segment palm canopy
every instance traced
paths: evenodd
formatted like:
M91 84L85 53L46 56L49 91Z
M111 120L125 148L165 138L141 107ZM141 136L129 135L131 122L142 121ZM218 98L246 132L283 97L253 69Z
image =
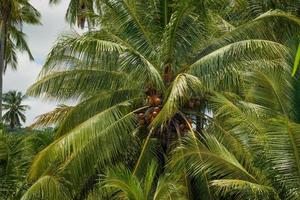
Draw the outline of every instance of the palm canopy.
M22 104L26 96L22 95L22 93L20 92L14 91L10 91L3 95L3 101L2 106L3 104L3 109L7 111L5 113L3 116L4 122L8 124L12 130L13 129L16 127L20 127L21 126L21 122L25 122L26 121L26 117L24 113L28 108L29 110L29 106L27 105Z
M82 35L70 35L60 38L50 53L37 82L28 90L28 94L56 100L73 100L79 102L76 106L65 109L58 109L56 113L62 117L46 117L43 123L58 122L57 139L37 156L30 171L29 180L34 184L23 197L24 200L44 198L53 199L85 198L93 188L96 174L104 174L107 167L122 163L126 164L134 177L144 177L148 160L157 159L162 170L179 170L177 179L187 187L186 198L192 198L191 192L197 197L197 190L206 199L214 199L212 191L216 187L219 195L226 195L229 187L243 186L242 194L235 190L231 195L243 195L252 194L258 198L265 194L275 198L280 198L274 186L259 176L260 171L241 158L240 152L246 152L250 157L254 151L248 151L247 134L261 130L254 122L245 117L240 119L238 110L222 108L216 120L225 119L232 114L235 123L242 119L251 124L241 124L241 131L229 127L224 121L224 129L230 140L220 144L221 138L212 138L204 132L209 128L214 128L205 116L207 108L219 112L210 103L217 102L218 92L228 92L232 98L239 95L242 105L249 106L253 112L248 114L255 119L254 114L275 116L281 114L292 120L296 114L292 112L294 99L292 95L295 81L290 77L291 50L287 45L290 38L299 38L300 26L299 19L289 14L278 11L271 11L240 25L234 26L225 18L228 9L219 6L230 5L230 1L171 1L154 1L102 0L101 5L101 12L92 17L99 27ZM192 165L187 165L171 158L170 168L163 165L173 153ZM231 142L243 151L232 152L225 147ZM185 148L194 152L197 159L191 159ZM288 187L279 195L294 195L284 191L297 190ZM277 33L278 25L285 29L285 33ZM218 178L227 177L223 182L217 182ZM270 150L270 159L276 158ZM178 169L173 167L172 163L181 167ZM295 157L291 154L290 160L294 161ZM261 132L266 138L268 132ZM233 179L241 182L227 182ZM236 134L228 130L235 130ZM221 167L226 166L223 172ZM214 167L212 172L209 167Z
M34 59L32 55L25 39L26 36L22 29L23 24L39 24L40 14L28 1L22 0L16 0L10 1L5 0L0 2L0 8L1 12L0 17L0 22L2 26L6 26L5 36L6 40L4 44L5 48L5 65L4 70L6 70L7 66L11 66L15 70L17 66L17 51L19 51L27 53L30 59Z

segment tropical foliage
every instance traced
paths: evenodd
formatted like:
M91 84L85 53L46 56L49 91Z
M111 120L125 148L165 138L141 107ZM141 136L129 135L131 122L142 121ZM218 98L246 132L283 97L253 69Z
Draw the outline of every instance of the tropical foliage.
M53 200L70 199L132 199L136 200L153 199L300 199L300 135L299 78L291 75L300 35L299 0L282 1L182 0L171 1L157 0L150 1L114 0L71 0L67 15L68 22L84 27L86 23L89 29L83 34L73 34L60 37L50 53L37 81L28 90L28 95L59 101L74 101L74 106L61 105L55 110L41 116L32 127L56 126L55 140L36 155L30 168L27 179L30 186L22 196L21 200L49 199ZM53 4L59 1L51 0Z
M296 74L298 67L300 63L300 44L299 42L297 53L295 59L294 66L293 67L293 71L292 75L294 76Z
M29 187L26 180L27 173L33 159L36 154L52 142L52 133L50 132L33 131L17 132L9 133L5 132L1 128L0 137L0 198L2 200L16 200L21 198L23 194Z
M9 125L10 129L14 129L18 127L21 127L21 122L25 122L26 121L26 117L24 112L28 109L29 109L29 106L27 105L22 104L26 96L22 95L22 93L20 92L14 91L10 91L3 95L3 109L7 111L5 113L3 116L3 121Z

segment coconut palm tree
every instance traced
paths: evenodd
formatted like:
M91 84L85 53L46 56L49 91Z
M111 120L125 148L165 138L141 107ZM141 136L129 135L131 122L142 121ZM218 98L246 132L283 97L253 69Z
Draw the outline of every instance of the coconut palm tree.
M242 180L249 181L250 185L245 192L261 195L260 191L275 197L286 194L279 192L271 192L272 186L255 172L249 173L242 168L247 165L241 154L237 154L241 160L237 160L213 138L210 143L204 141L211 136L204 133L212 126L214 120L226 119L227 109L221 109L219 116L211 104L219 93L229 93L242 98L256 92L255 101L270 100L257 103L272 105L273 113L284 113L292 119L292 99L293 79L290 74L291 53L286 43L292 36L299 37L300 20L289 14L278 11L271 11L238 26L234 26L225 20L232 1L195 1L191 0L167 1L156 1L102 0L101 11L95 18L99 28L81 35L68 35L60 38L50 53L37 82L28 90L28 94L56 100L72 100L78 103L73 107L57 110L63 117L47 118L47 125L52 119L56 124L59 120L56 140L37 155L29 174L29 180L33 185L21 199L85 199L94 188L99 175L106 174L106 168L116 165L125 164L130 171L131 176L143 181L149 161L156 159L161 170L157 174L172 172L178 167L174 184L184 183L186 199L196 199L200 196L204 199L213 199L227 188L219 189L216 195L213 191L215 187L211 182L220 169L217 160L226 155L229 162L223 164L234 170L218 174L218 178L237 175ZM186 143L197 150L197 159L189 160L189 155L183 147L189 138L192 142ZM272 89L260 87L258 79L255 83L249 78L256 71L260 80ZM174 160L172 155L178 153L190 167ZM220 156L205 157L205 153L209 153L210 147ZM215 162L216 166L211 172L201 162L210 167L210 162ZM206 116L211 109L218 118L211 119ZM235 139L228 134L228 139L233 138L228 144L243 137ZM239 191L232 190L232 195L239 195ZM286 32L278 32L278 25ZM259 99L260 95L266 95L265 99ZM288 68L290 76L285 76ZM254 111L259 108L252 106ZM248 132L243 136L247 139Z
M16 70L17 65L17 60L16 51L26 52L32 61L33 57L25 40L25 35L22 31L22 27L23 23L28 24L40 24L39 20L40 16L39 12L30 4L28 0L4 0L0 2L0 23L1 27L0 34L0 102L2 102L3 75L8 65L9 66ZM0 105L0 120L2 123L2 105Z
M16 128L21 126L21 122L25 122L26 121L26 117L24 114L24 113L28 108L29 110L29 106L27 105L22 104L24 99L27 97L21 94L21 92L13 91L9 91L8 93L4 94L3 99L3 109L6 110L7 110L3 117L4 122L7 123L12 130Z

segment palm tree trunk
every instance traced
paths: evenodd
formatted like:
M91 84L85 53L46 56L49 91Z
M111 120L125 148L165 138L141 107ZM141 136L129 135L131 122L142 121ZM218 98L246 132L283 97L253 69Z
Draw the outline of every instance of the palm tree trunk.
M12 119L10 123L10 127L12 131L13 130L15 129L15 125L13 119Z
M3 86L3 77L5 61L4 62L5 56L5 49L4 45L5 41L5 26L3 23L1 28L0 49L0 123L2 123L2 102Z
M0 33L0 123L4 122L3 121L2 116L2 105L3 87L3 78L5 67L5 52L6 40L7 32L8 18L7 13L5 7L2 11L2 16L3 20Z

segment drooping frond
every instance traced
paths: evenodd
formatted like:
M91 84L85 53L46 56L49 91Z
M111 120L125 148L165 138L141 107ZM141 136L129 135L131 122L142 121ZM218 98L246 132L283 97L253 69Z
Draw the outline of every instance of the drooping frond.
M10 38L13 42L14 43L17 50L22 52L26 52L28 55L30 60L32 60L34 59L32 55L28 45L25 39L26 39L26 37L25 33L20 30L19 30L15 27L11 26L13 27L9 27L9 30Z
M298 67L300 64L300 41L299 43L298 48L295 59L293 69L292 75L294 76L296 74Z
M41 199L45 199L62 200L60 199L70 200L70 192L72 191L68 191L67 184L68 183L63 183L60 179L62 178L55 177L50 175L46 175L42 177L30 187L28 191L22 196L21 200L30 200Z
M73 129L75 127L84 122L95 115L113 106L123 102L129 99L136 98L144 96L143 95L141 90L120 89L115 91L110 92L106 92L100 93L89 98L81 102L74 107L64 118L59 125L57 133L57 137L59 137Z
M125 73L119 72L110 71L102 70L85 70L72 70L60 72L56 72L49 75L45 77L38 81L28 89L27 93L32 96L43 96L49 98L53 98L59 100L66 99L79 98L83 95L84 96L89 96L89 94L93 94L95 92L103 90L112 90L116 88L120 87L123 82L127 77Z
M212 188L219 196L227 198L244 199L244 198L256 200L265 199L276 200L274 199L279 200L279 196L274 189L274 188L267 186L257 184L246 181L241 180L229 179L222 179L218 180L215 180L211 181L211 184Z
M277 64L273 65L262 66L258 68L254 67L246 72L243 76L244 84L244 92L246 100L268 108L274 112L276 111L281 114L287 116L293 116L293 111L294 87L293 82L294 80L291 76L291 67L284 63L279 63Z
M57 108L52 111L43 114L37 117L37 120L29 127L34 128L47 127L52 125L56 125L64 119L73 108L72 106L63 105L59 105Z
M222 77L222 73L225 73L229 70L235 70L236 72L240 69L228 69L223 66L230 66L230 64L235 62L244 60L246 63L246 61L262 59L278 59L283 58L288 55L288 50L285 46L278 43L266 40L245 40L243 41L235 42L214 51L201 58L188 67L187 71L193 75L199 77L202 81L204 85L209 88L214 89L211 85L214 86L213 78L218 80L218 76ZM243 66L242 63L235 67L239 67Z
M202 144L199 140L197 141L193 138L191 136L184 138L184 142L182 146L178 147L178 151L182 151L182 149L184 153L182 157L177 154L173 154L176 155L172 159L170 164L176 168L178 164L184 164L179 161L183 158L189 164L187 165L189 173L196 176L205 172L209 174L213 179L220 177L224 178L228 177L249 181L254 183L258 183L263 177L258 176L249 163L243 163L243 166L237 159L237 158L212 136L206 134L204 139L206 145Z
M42 74L46 73L58 64L59 65L62 59L66 61L66 56L68 56L72 62L73 57L82 61L86 65L90 66L96 63L100 64L100 67L106 66L109 64L104 62L100 62L101 60L105 61L105 58L109 58L115 54L120 52L124 50L124 47L121 45L112 41L106 40L105 33L101 32L89 32L82 35L76 34L61 37L56 44L52 49L48 56L45 66L42 71Z
M200 95L202 91L202 84L200 80L196 77L188 74L179 74L173 82L169 89L168 88L168 92L165 97L164 101L165 101L164 105L162 109L158 115L154 120L152 123L152 127L157 127L161 124L165 123L172 118L179 109L185 102L189 96L193 94L197 94Z
M101 112L75 128L69 133L59 138L51 145L38 154L32 166L30 173L30 180L33 181L42 176L46 172L58 174L66 178L71 186L79 191L96 172L97 168L113 162L117 159L124 159L124 149L133 141L134 141L131 134L137 125L135 111L130 111L130 105L128 101L119 104ZM100 158L98 154L94 154L95 150L101 154ZM113 141L109 147L106 145Z
M297 17L287 13L281 11L275 10L274 11L270 11L262 14L258 17L248 23L243 24L239 26L234 30L229 33L224 35L217 39L210 45L201 52L201 54L207 54L217 49L227 45L233 43L240 41L253 39L256 40L267 40L277 42L282 44L286 44L286 42L292 39L297 39L299 35L300 27L300 22ZM278 32L279 28L280 30L284 29L284 32Z
M265 153L266 155L267 161L271 163L271 166L274 171L274 178L279 182L283 183L287 190L287 195L289 199L296 199L300 197L300 149L299 124L297 124L290 122L286 119L271 119L266 125L268 129L266 134L267 138L266 139L267 145Z

